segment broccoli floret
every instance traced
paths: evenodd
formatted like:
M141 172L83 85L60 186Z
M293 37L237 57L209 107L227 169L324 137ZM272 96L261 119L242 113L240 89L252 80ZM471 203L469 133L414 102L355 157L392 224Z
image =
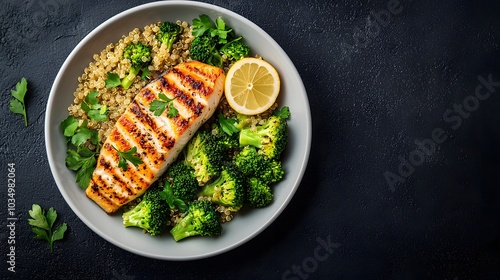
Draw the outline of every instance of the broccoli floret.
M242 206L246 196L245 193L245 176L238 170L234 164L230 163L226 163L222 168L220 176L212 182L203 187L198 196L206 196L210 197L211 201L216 204L226 206L232 211L238 211Z
M201 236L215 236L220 235L222 228L220 223L220 219L211 202L204 200L198 200L190 203L187 211L178 223L172 228L170 232L176 242L187 237L200 235Z
M203 35L195 38L192 42L190 48L190 55L192 59L212 65L221 68L223 67L223 62L222 57L219 52L217 46L217 42L215 38L208 35Z
M127 76L122 79L121 83L123 88L127 89L130 87L141 70L147 69L148 66L152 59L151 52L149 47L139 42L135 44L133 43L126 46L123 53L123 58L129 60L131 64L131 67Z
M216 140L222 147L224 149L227 151L239 148L239 146L238 133L233 133L230 135L226 132L225 132L223 127L222 127L220 122L218 123L216 122L212 124L212 128L211 132L215 137ZM240 131L236 131L234 132L238 132Z
M160 30L157 35L157 38L163 45L164 43L169 51L172 47L172 46L177 40L179 36L183 32L182 28L178 24L171 22L161 22L159 26Z
M153 186L148 189L144 194L141 201L133 208L123 213L122 217L123 223L125 227L138 227L144 229L152 236L160 234L165 228L169 219L169 210L168 206L159 193L162 191L162 187Z
M288 130L286 120L275 116L270 116L263 125L257 125L255 128L251 127L244 128L240 131L239 140L240 146L250 145L259 149L264 155L270 159L279 159L279 158L287 143Z
M220 54L221 53L227 57L227 59L234 62L239 60L244 57L248 56L250 49L247 45L241 42L242 37L240 37L223 46L220 50Z
M224 156L224 151L221 145L219 145L214 136L209 131L199 130L188 143L185 152L185 164L194 169L194 174L200 186L204 185L213 178L219 175L220 170Z
M271 188L266 184L257 178L253 177L249 179L248 190L248 203L250 207L255 208L261 208L266 206L270 204L273 200L273 196Z
M266 171L269 167L267 159L262 155L258 153L255 147L251 146L245 146L234 158L233 160L238 169L246 176L253 176L258 174L262 174L262 172Z
M184 201L189 201L195 199L198 189L198 182L195 177L194 171L191 167L186 165L183 161L175 161L169 168L167 172L168 177L170 177L172 181L171 187L173 192L174 196Z
M263 155L257 152L256 148L252 146L245 146L239 153L235 155L233 159L234 163L243 174L248 177L257 177L265 183L270 184L280 181L284 175L284 171L282 167L281 162L277 160L271 160L267 158Z
M280 161L276 160L273 160L269 161L269 167L266 172L263 173L260 177L261 180L268 184L274 183L280 181L284 176L285 172Z

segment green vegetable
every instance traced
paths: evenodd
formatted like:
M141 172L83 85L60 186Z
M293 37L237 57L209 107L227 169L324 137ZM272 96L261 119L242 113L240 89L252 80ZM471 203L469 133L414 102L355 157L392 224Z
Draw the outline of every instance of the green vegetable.
M222 228L219 217L213 206L209 201L203 200L197 200L189 203L188 208L181 220L172 228L170 232L176 242L185 238L193 236L216 236L221 234Z
M172 118L177 116L178 115L178 111L175 107L173 103L174 98L168 98L165 94L161 93L160 92L159 97L162 100L154 100L150 103L150 107L149 108L152 113L153 111L155 116L160 116L168 107L167 116L168 117Z
M79 186L83 189L87 188L89 184L97 163L96 156L99 154L95 151L92 151L86 147L80 146L77 151L70 149L67 150L67 156L65 160L67 167L71 170L76 171L76 181Z
M219 53L216 39L207 35L202 35L195 38L192 42L190 48L190 55L192 59L212 65L217 67L222 68L223 64L223 60L221 54Z
M264 183L269 184L277 182L281 180L284 175L284 171L280 162L276 160L270 160L262 154L257 152L256 148L252 146L245 146L233 159L234 163L243 174L248 177L256 177L263 181Z
M204 14L202 14L197 18L193 19L192 24L193 29L192 34L197 37L202 35L208 32L210 34L213 29L215 29L214 26L211 21L210 17Z
M105 84L106 88L113 88L121 85L121 81L119 75L115 73L108 72L107 75L107 79L106 77Z
M228 60L233 61L237 61L244 57L248 56L250 49L247 45L241 42L242 37L240 37L224 45L220 50L220 52L226 56Z
M11 90L11 95L15 98L10 100L10 111L15 114L19 114L23 116L24 120L25 126L28 126L27 116L25 103L24 100L27 90L27 80L23 77L20 82L19 81L16 85L16 89L15 90Z
M57 218L57 213L52 207L46 212L37 204L33 204L31 210L29 210L29 214L32 219L28 219L28 223L32 226L32 231L36 234L35 239L45 240L49 242L50 252L53 252L53 244L55 241L63 239L65 233L67 229L67 224L65 223L60 224L53 232L52 229Z
M147 68L152 59L150 47L139 42L140 43L134 44L130 44L125 47L123 55L123 59L128 59L131 64L128 75L121 81L121 84L124 89L128 89L131 86L139 72Z
M141 201L136 206L122 214L122 220L125 227L138 227L143 229L153 236L160 234L166 227L170 217L167 203L165 201L162 197L162 188L159 186L151 186L144 194Z
M194 169L194 173L199 185L202 186L212 179L218 177L224 156L224 148L219 144L214 135L207 131L199 130L188 143L185 150L185 164Z
M166 180L164 182L164 186L163 190L160 194L162 199L166 201L166 202L170 208L171 209L177 208L180 212L184 212L187 210L187 206L183 200L175 196L172 188L170 183Z
M206 196L210 197L211 201L216 204L226 206L232 211L238 211L242 206L246 196L245 193L245 177L232 163L225 163L223 166L219 177L210 183L204 186L199 193L199 196Z
M144 162L138 157L140 156L136 156L137 151L137 147L133 147L127 151L121 151L116 148L116 147L112 146L113 149L117 152L119 156L119 160L118 167L122 168L125 172L128 168L127 160L128 161L130 162L136 167Z
M264 155L270 159L278 159L285 148L287 143L288 128L286 118L280 116L290 116L287 114L288 108L282 108L286 111L279 111L274 115L268 118L264 124L258 125L254 128L250 127L243 128L240 132L239 141L241 146L251 145L259 149Z
M157 35L157 38L163 45L164 43L169 51L172 47L172 46L177 40L180 34L182 34L182 30L181 26L177 25L176 23L170 22L161 22L159 26L160 30Z
M266 184L260 180L256 178L250 178L248 188L248 202L250 207L255 208L261 208L269 205L273 201L273 196L271 188Z
M222 114L218 114L217 118L218 118L219 123L222 130L224 132L230 136L231 136L235 133L237 133L240 131L239 130L236 126L238 122L236 120L229 118L228 118Z
M207 15L203 14L193 20L193 29L192 33L195 37L190 46L190 55L193 60L197 60L218 67L222 68L225 62L234 62L248 55L251 49L248 46L241 42L242 37L236 37L233 31L220 16L213 23Z
M198 190L198 182L194 174L194 169L184 163L184 161L178 160L171 165L167 171L167 176L171 179L172 185L171 187L174 195L180 199L184 201L189 201L197 198L196 194Z
M84 190L89 184L97 162L96 158L99 150L99 146L93 151L82 145L88 141L89 141L94 145L98 145L99 139L97 131L87 127L87 120L83 121L81 125L79 125L77 120L72 116L68 116L61 124L61 128L69 143L73 145L75 149L71 148L67 149L66 165L71 170L76 171L76 183Z
M98 103L99 101L97 97L99 95L99 91L94 90L90 92L89 92L82 103L81 104L81 109L85 112L86 112L90 119L91 119L98 122L101 121L106 121L107 119L107 107L106 105L102 105Z

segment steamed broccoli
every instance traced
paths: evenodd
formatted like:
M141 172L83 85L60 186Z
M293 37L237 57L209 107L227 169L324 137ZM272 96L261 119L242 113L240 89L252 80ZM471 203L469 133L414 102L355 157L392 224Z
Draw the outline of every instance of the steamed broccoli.
M271 160L267 158L263 155L257 152L256 148L252 146L244 146L241 150L233 159L236 166L245 176L250 177L256 177L263 181L264 183L269 184L277 182L282 179L284 175L284 171L282 167L281 162L277 160Z
M248 190L248 198L247 200L250 207L255 208L261 208L266 206L270 204L273 200L273 196L271 188L266 184L260 180L253 177L249 179Z
M222 56L220 54L218 50L217 41L214 37L210 37L209 35L203 35L195 38L192 42L190 48L190 55L192 59L212 65L217 67L222 68L223 64Z
M159 26L160 30L157 35L157 38L163 45L164 43L169 51L172 47L172 46L177 40L179 36L183 32L182 28L178 24L171 22L161 22Z
M236 149L239 148L239 143L238 136L239 130L234 131L230 134L224 130L224 127L221 121L225 121L224 120L223 118L228 119L219 114L219 122L215 122L212 124L212 128L211 132L214 136L216 140L222 147L224 149L227 151L232 149Z
M204 200L198 200L190 203L187 211L178 223L172 228L170 232L176 242L187 237L199 235L202 236L215 236L220 235L222 228L220 223L220 219L211 202Z
M212 202L219 205L228 206L233 211L238 211L242 206L245 199L245 178L241 172L232 163L225 163L219 177L212 182L203 187L198 196L206 196L210 197Z
M123 223L125 227L138 227L143 229L153 236L161 233L165 228L169 219L169 209L167 203L162 198L160 194L162 188L155 186L149 188L142 197L142 200L133 208L123 213L122 217Z
M194 171L191 167L186 165L183 161L176 161L168 168L167 174L172 180L171 188L174 196L184 201L188 201L192 200L196 198L196 194L198 190L198 182L195 177Z
M200 186L204 185L213 178L219 175L220 169L224 155L224 151L221 145L219 145L214 136L210 132L201 130L199 130L188 143L185 152L185 164L194 169L194 174Z
M220 49L220 53L226 56L227 59L234 62L239 60L244 57L248 56L250 49L247 45L241 42L242 37L240 37L226 44Z
M149 71L147 68L152 59L151 52L149 47L139 42L140 43L135 43L137 44L132 43L126 46L123 53L123 59L127 59L131 62L131 67L128 74L121 82L121 84L124 89L128 89L132 84L140 71Z
M263 125L259 125L254 128L250 127L244 128L240 131L239 140L240 146L250 145L259 149L264 155L270 159L279 159L279 158L287 143L287 138L288 130L286 120L280 118L276 116L270 116Z

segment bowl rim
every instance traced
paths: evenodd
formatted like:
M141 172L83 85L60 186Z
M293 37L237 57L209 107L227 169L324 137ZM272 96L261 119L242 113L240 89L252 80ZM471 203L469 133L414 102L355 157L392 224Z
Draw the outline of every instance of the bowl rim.
M157 1L136 6L125 10L111 17L100 24L96 27L83 38L68 55L57 74L50 91L45 114L45 129L44 127L46 151L50 169L57 186L64 199L73 211L83 223L99 236L112 244L129 252L149 258L178 261L179 260L192 260L206 258L220 254L229 251L242 245L255 237L272 224L288 205L299 186L305 172L309 160L312 138L312 125L310 108L306 90L298 72L293 63L286 53L270 35L254 23L243 16L223 7L207 3L192 1ZM63 75L68 68L71 62L80 51L87 43L104 29L117 20L145 9L155 8L159 6L179 6L205 8L214 11L222 12L236 18L257 31L277 49L281 52L287 63L293 66L291 70L294 76L299 77L299 82L300 89L294 89L305 93L305 121L307 125L301 133L306 135L305 147L305 153L301 161L299 172L296 177L296 180L292 182L293 186L291 190L284 199L284 203L273 213L271 217L256 229L253 233L238 241L230 245L211 252L187 256L179 256L175 257L158 255L145 252L131 248L124 244L115 240L110 236L106 234L97 227L90 221L86 217L75 205L64 187L57 173L57 167L52 148L50 144L52 140L50 128L53 116L51 114L52 108L55 104L56 89L61 80Z

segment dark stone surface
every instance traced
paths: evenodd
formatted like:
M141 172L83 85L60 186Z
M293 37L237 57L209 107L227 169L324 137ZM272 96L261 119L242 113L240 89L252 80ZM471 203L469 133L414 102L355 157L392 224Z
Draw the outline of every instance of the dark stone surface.
M297 67L307 89L313 117L313 140L310 162L302 183L290 205L274 223L260 235L237 249L213 258L188 262L174 262L153 260L134 255L112 245L91 231L73 213L60 194L51 175L46 156L43 133L46 101L53 81L65 58L81 39L105 20L122 11L148 1L4 0L0 12L0 151L1 155L0 234L2 262L0 274L3 278L34 279L389 279L499 279L500 275L500 123L498 86L491 88L492 93L483 100L474 99L475 91L481 83L478 76L500 82L500 5L498 1L421 1L401 0L397 6L393 0L367 1L275 1L206 1L232 10L248 18L264 29L283 47ZM32 202L47 208L53 206L70 227L66 238L56 243L53 254L49 253L47 244L34 239L26 220ZM7 162L16 164L16 273L8 272L7 181ZM20 117L9 112L10 90L23 75L30 81L27 99L29 126L25 128ZM439 143L429 144L419 151L416 142L431 139L433 131L442 132ZM391 188L383 175L390 171L399 182ZM398 171L399 164L410 158L415 167ZM315 250L322 242L332 242L330 249ZM461 112L455 104L460 104L471 112ZM483 85L480 94L489 93Z

